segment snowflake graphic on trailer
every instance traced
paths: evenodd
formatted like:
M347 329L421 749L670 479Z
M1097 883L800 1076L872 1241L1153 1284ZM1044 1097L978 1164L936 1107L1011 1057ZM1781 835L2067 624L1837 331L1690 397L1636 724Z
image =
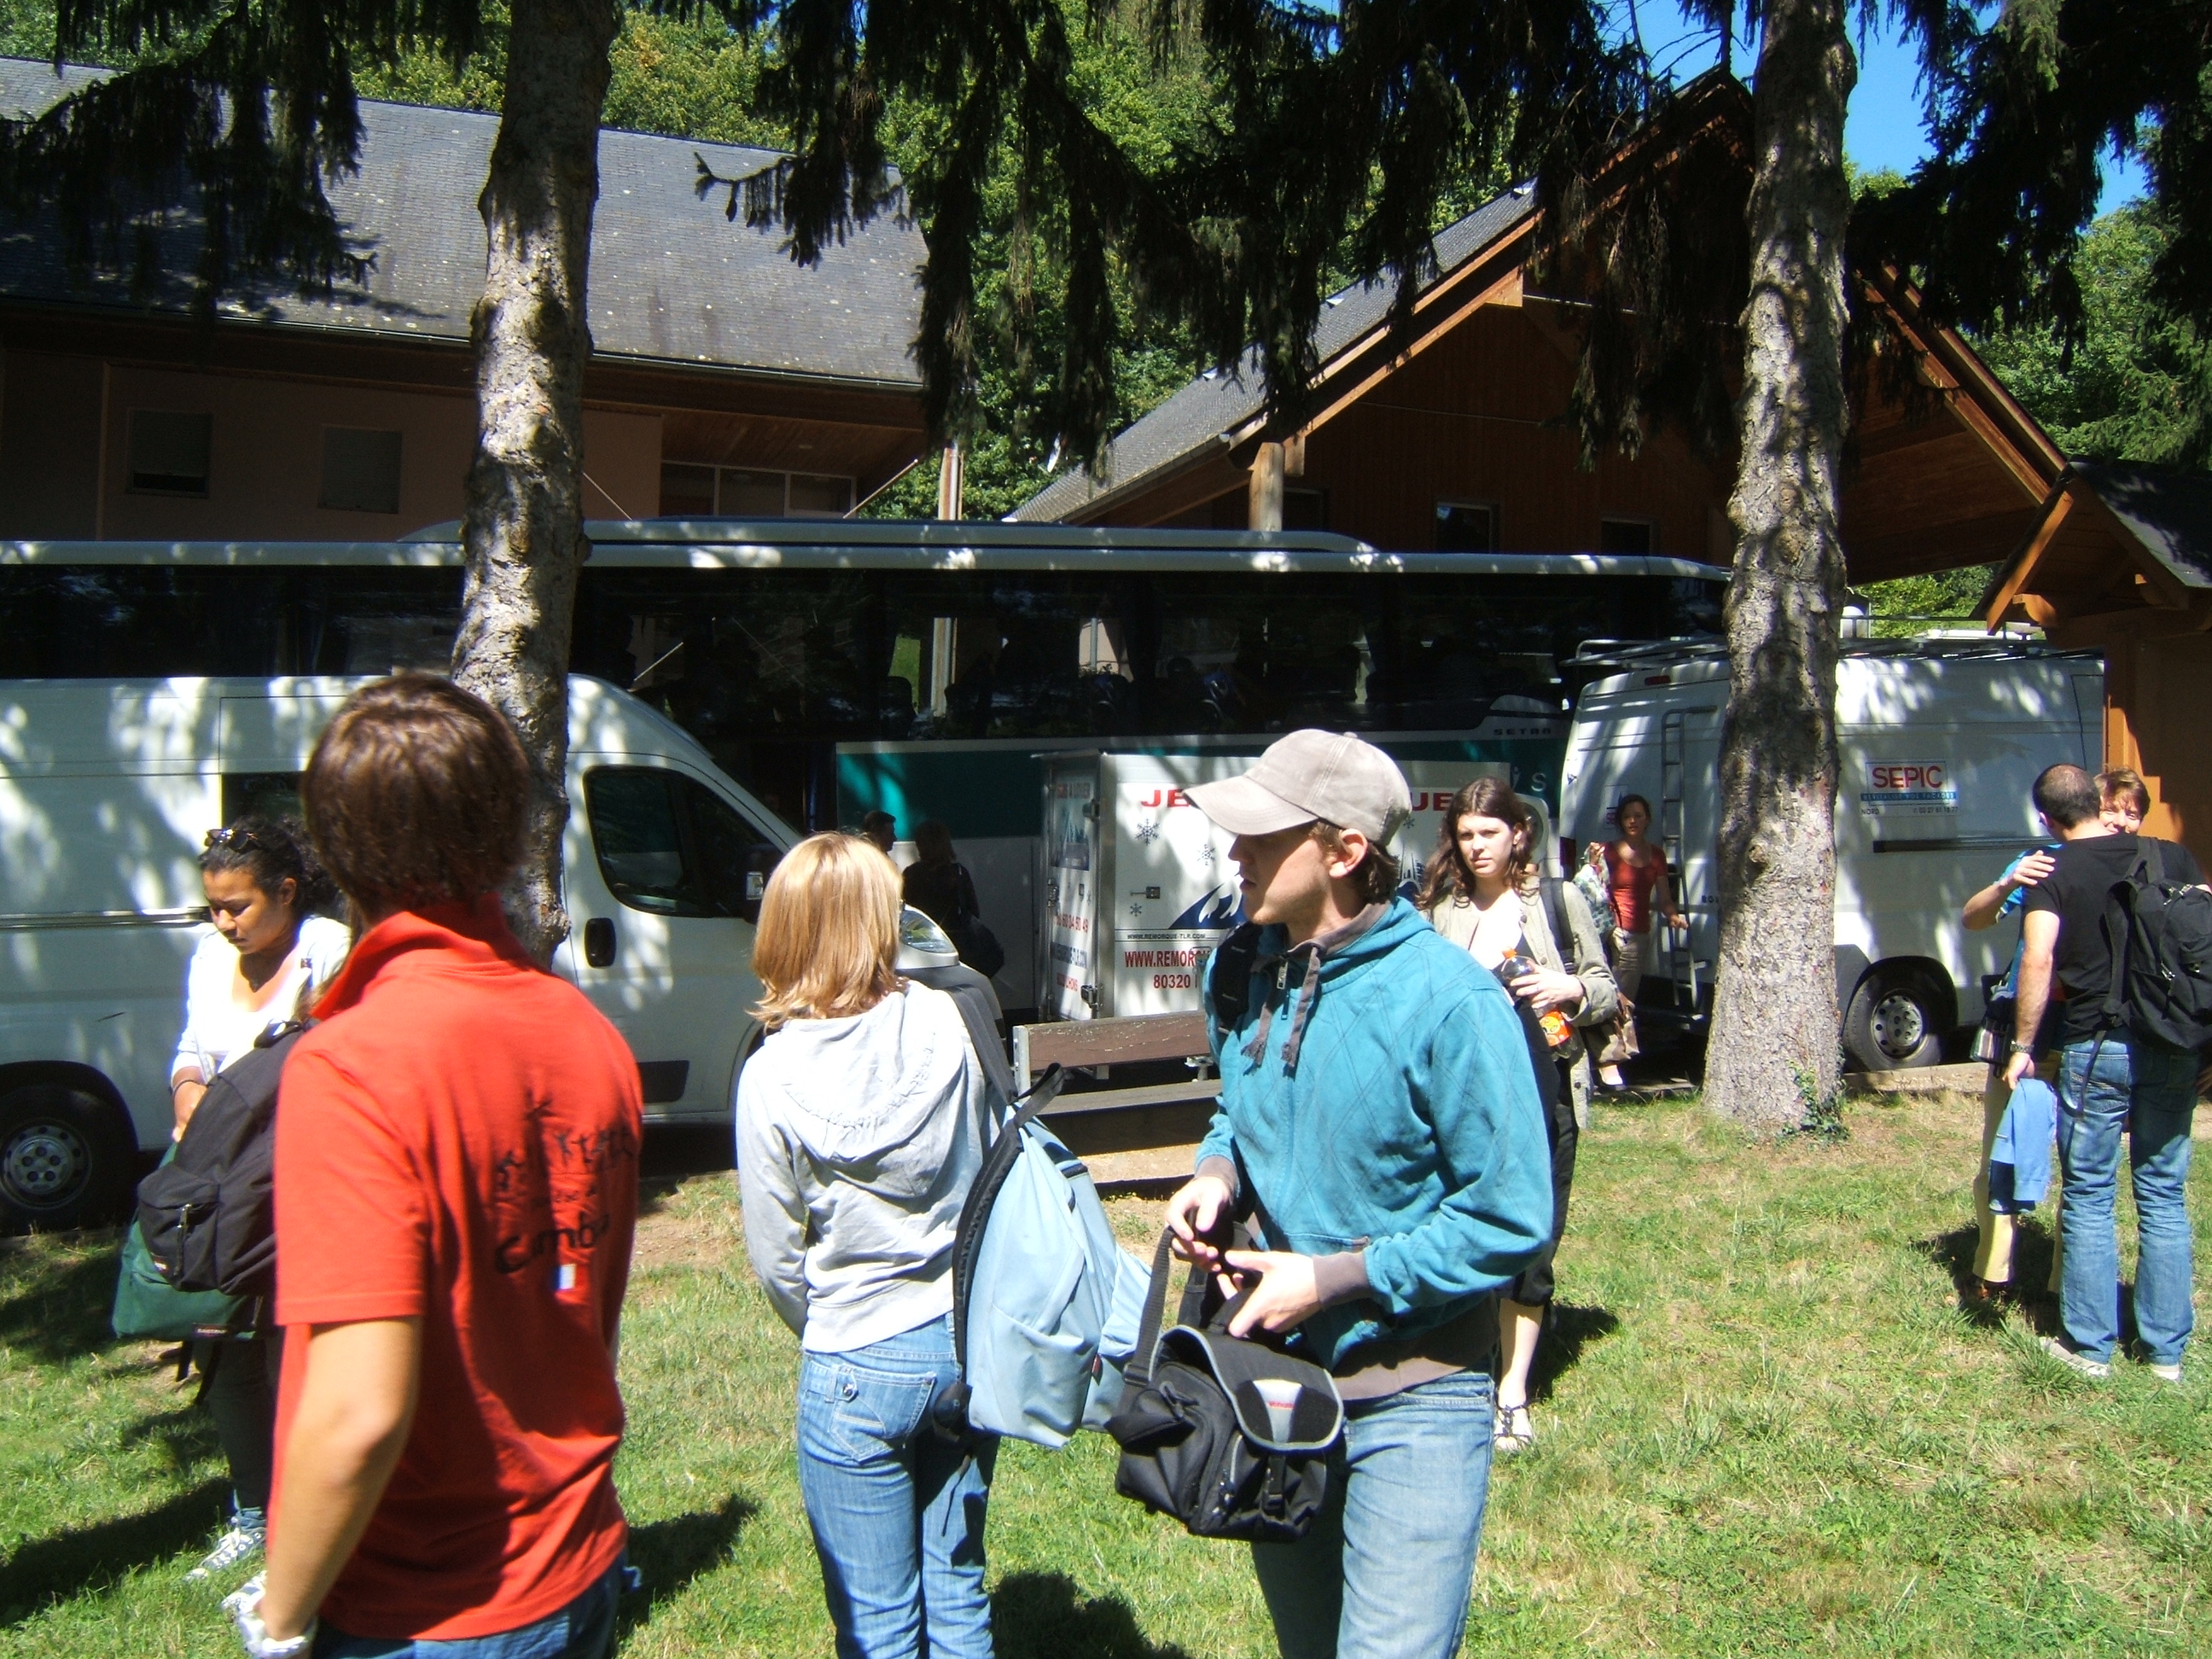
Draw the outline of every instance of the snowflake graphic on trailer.
M1138 826L1133 833L1139 842L1148 845L1159 836L1161 826L1159 820L1148 820Z
M1203 846L1199 854L1199 860L1203 866L1212 866L1217 863L1219 854L1215 844L1210 841Z
M1132 902L1127 907L1129 915L1133 919L1141 917L1143 913L1141 902Z

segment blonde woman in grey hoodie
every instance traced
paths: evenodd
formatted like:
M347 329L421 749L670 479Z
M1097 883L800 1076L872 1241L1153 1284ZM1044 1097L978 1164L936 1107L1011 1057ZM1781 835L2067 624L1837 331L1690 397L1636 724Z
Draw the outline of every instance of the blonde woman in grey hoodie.
M927 1643L931 1659L989 1659L993 1646L984 1579L983 1525L996 1440L964 1446L933 1429L932 1407L957 1377L951 1325L951 1255L961 1208L994 1127L985 1073L951 998L894 973L901 903L899 875L888 857L861 838L825 833L801 842L773 872L763 898L754 957L769 1037L744 1068L737 1091L737 1138L748 1255L773 1304L802 1343L797 1431L801 1491L817 1547L840 1659L909 1659Z

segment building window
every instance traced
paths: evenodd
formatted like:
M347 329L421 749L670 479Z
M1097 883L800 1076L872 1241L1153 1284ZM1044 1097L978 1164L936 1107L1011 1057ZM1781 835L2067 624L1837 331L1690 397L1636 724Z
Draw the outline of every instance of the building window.
M1494 504L1457 501L1438 501L1436 506L1434 550L1441 552L1492 553L1498 550L1498 511Z
M1647 556L1657 552L1656 527L1653 521L1643 519L1607 517L1601 520L1600 544L1598 550L1601 554Z
M709 466L664 462L661 470L659 514L665 517L686 518L712 517L715 514L716 469Z
M787 515L796 517L842 517L853 507L853 482L849 477L793 472L788 475Z
M130 489L132 492L204 497L209 493L211 415L203 413L132 410L129 425Z
M854 507L855 481L851 477L672 462L662 463L659 513L665 517L795 518L842 518Z
M327 509L385 514L398 513L402 435L399 432L335 427L325 428L319 506Z
M720 477L718 514L727 518L778 518L785 515L785 475L781 472L735 469L721 469Z
M1328 494L1324 489L1286 487L1284 492L1283 519L1285 531L1325 531L1328 529Z

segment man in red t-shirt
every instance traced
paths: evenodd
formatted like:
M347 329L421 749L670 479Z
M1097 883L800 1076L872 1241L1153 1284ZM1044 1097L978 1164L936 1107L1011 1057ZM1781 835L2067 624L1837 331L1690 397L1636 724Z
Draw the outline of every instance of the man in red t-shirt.
M486 1638L544 1659L599 1659L609 1649L628 1534L611 1474L623 1424L614 1357L635 1218L641 1111L637 1071L620 1035L573 986L536 968L507 930L495 890L517 863L528 798L528 766L512 732L490 708L442 679L409 674L365 688L349 701L315 749L302 793L317 851L369 924L286 1067L276 1123L278 1320L287 1328L267 1574L228 1601L251 1655L335 1659L411 1653L419 1640L462 1659Z

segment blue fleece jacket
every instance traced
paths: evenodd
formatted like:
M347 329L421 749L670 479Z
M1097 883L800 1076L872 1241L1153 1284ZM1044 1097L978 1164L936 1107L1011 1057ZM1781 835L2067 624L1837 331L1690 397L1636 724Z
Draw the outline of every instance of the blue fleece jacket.
M1398 897L1367 931L1320 956L1316 985L1311 950L1286 954L1284 929L1264 929L1246 1011L1226 1037L1211 1018L1222 1081L1220 1105L1198 1157L1233 1159L1269 1248L1321 1257L1364 1251L1365 1292L1310 1317L1299 1336L1318 1362L1336 1371L1361 1343L1413 1337L1447 1322L1516 1275L1549 1236L1553 1202L1548 1146L1522 1025L1500 982ZM1212 1016L1218 957L1206 981L1206 1006Z

